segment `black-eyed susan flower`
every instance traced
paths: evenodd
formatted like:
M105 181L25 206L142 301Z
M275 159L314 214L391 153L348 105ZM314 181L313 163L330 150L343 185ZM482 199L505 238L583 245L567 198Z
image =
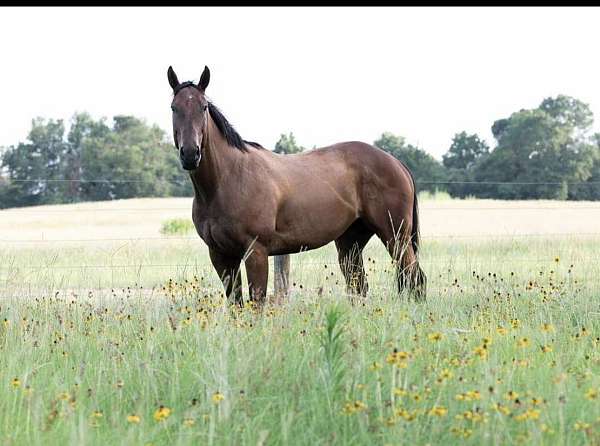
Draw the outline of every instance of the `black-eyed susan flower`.
M21 386L21 382L18 377L17 379L16 377L12 379L11 382L12 387L17 388Z
M483 359L487 358L488 354L488 351L485 345L483 346L479 346L474 349L473 353Z
M585 397L589 400L594 400L598 398L598 390L594 388L589 388L585 393Z
M138 415L134 414L129 414L126 419L128 423L136 424L140 423L141 419L142 418Z
M586 422L581 421L577 421L574 425L574 429L577 431L582 430L586 430L590 428L590 424Z
M433 332L435 333L430 333L428 336L429 341L434 342L438 342L442 340L443 338L443 334L438 332Z
M407 390L406 390L402 388L395 387L393 391L394 395L397 396L404 396L408 394Z
M369 366L369 370L372 371L376 371L381 369L382 367L381 363L375 361Z
M162 405L155 411L155 412L153 416L156 421L159 422L164 420L169 417L171 413L171 409Z
M453 377L453 372L448 369L443 369L440 373L438 377L437 382L440 383L450 379Z
M448 411L445 407L441 406L435 406L430 409L429 414L431 416L435 416L442 417L446 416L446 415Z
M212 396L212 401L213 403L218 405L221 401L225 399L224 395L221 392L217 391Z
M349 415L356 413L361 412L367 409L367 405L363 402L359 400L357 400L353 402L347 402L344 406L344 407L342 411L344 414Z
M554 327L552 324L548 323L543 323L540 328L542 332L552 332L554 331Z

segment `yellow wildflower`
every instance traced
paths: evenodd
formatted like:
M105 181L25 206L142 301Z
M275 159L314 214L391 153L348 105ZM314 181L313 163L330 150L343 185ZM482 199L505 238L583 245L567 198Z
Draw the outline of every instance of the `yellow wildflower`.
M220 404L221 401L225 399L224 395L218 391L214 393L212 397L212 400L214 404Z
M593 388L591 388L587 390L585 394L585 397L590 400L596 399L598 396L598 390Z
M429 415L432 416L437 416L442 417L446 415L448 411L447 410L445 407L441 406L435 406L429 411Z
M444 382L442 381L450 379L453 377L453 373L449 370L447 369L443 369L440 374L437 381L440 382Z
M14 388L17 388L21 386L21 381L17 378L16 377L12 379L11 384Z
M477 355L483 359L487 358L488 352L488 351L485 345L483 346L479 346L475 348L473 352Z
M405 396L407 393L408 392L404 389L396 387L393 392L395 396Z
M441 341L443 338L443 334L442 334L438 332L435 332L428 335L428 339L433 342Z
M467 391L465 395L465 399L468 401L475 400L480 400L481 396L480 392L477 390L473 390L475 391Z
M127 422L134 424L136 424L140 423L141 419L140 416L139 416L135 414L131 414L127 416Z
M554 330L553 324L545 323L540 327L543 332L553 332Z
M169 417L171 413L171 409L162 405L155 411L154 415L154 419L159 422Z
M382 368L382 366L379 362L375 361L370 365L369 369L370 371L374 371L378 370Z
M574 425L574 429L577 430L585 430L590 428L590 424L585 422L579 421L577 421Z

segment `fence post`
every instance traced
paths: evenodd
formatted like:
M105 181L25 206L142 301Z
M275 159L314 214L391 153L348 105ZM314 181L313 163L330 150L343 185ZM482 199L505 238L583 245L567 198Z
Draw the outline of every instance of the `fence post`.
M274 290L276 299L279 301L282 299L287 297L289 292L289 282L290 260L290 254L280 255L275 256L274 263Z

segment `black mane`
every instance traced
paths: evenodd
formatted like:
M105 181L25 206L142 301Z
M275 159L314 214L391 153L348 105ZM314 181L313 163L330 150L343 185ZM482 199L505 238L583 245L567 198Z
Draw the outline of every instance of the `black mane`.
M218 129L226 140L228 144L238 149L238 150L246 152L247 150L246 144L261 149L265 148L259 143L244 140L229 122L218 108L213 103L209 101L208 106L209 113ZM184 88L188 87L192 87L199 90L199 87L191 81L187 81L179 84L174 90L174 95Z
M264 149L264 147L258 143L244 140L242 138L217 107L212 102L208 102L208 109L211 117L217 127L228 143L230 145L242 151L247 151L246 143L256 148Z

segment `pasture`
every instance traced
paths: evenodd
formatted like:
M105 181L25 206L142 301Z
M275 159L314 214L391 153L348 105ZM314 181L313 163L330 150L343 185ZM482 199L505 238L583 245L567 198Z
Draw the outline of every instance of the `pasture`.
M421 261L428 278L427 302L418 305L397 297L389 256L375 237L364 251L370 290L367 299L348 300L333 245L291 257L291 296L284 302L268 306L261 316L250 306L240 310L227 305L203 244L195 235L163 237L160 226L168 219L191 217L191 199L142 199L0 210L0 365L0 443L5 444L254 444L384 444L596 444L600 443L600 239L600 206L592 202L458 200L421 196L422 245ZM272 261L269 285L272 289Z

